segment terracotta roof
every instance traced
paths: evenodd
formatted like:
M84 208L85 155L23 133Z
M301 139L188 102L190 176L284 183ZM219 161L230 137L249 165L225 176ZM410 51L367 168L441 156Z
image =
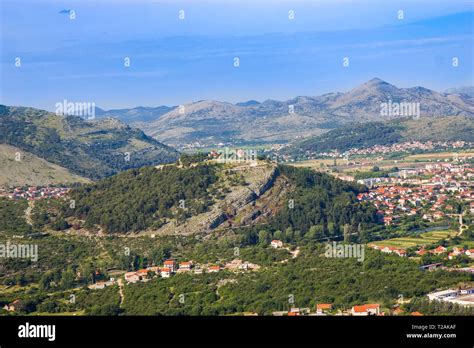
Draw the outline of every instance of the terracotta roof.
M357 313L360 313L367 312L368 309L375 309L380 307L379 304L365 304L367 305L353 306L353 311Z
M366 311L366 307L364 306L353 306L353 311L357 313L367 312Z
M332 304L317 304L317 309L330 309L332 308Z

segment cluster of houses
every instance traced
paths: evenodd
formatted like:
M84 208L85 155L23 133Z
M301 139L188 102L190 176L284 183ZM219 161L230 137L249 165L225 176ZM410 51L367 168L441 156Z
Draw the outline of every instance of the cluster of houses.
M144 269L138 269L140 270L125 273L125 280L129 283L135 283L141 281L146 281L151 278L155 276L160 276L163 278L168 278L179 271L180 273L184 272L188 272L192 271L193 266L192 262L183 262L178 265L175 260L169 259L165 260L162 267L155 266L151 266Z
M380 315L384 316L384 313L380 311L380 304L370 304L358 305L354 306L348 311L339 311L335 314L333 310L332 304L322 303L318 303L316 306L316 311L312 312L310 308L292 308L288 311L280 311L272 312L273 316L305 316L303 315L312 316L339 315L366 316L374 315L378 316Z
M369 243L368 246L368 247L373 249L378 250L384 253L389 253L389 254L393 253L399 255L397 256L405 257L406 255L406 250L402 248L393 247L389 246L380 246L373 243Z
M332 306L332 304L321 303L316 305L316 311L312 312L310 308L292 308L288 311L277 311L272 313L273 316L326 316L330 315L341 316L385 316L385 312L381 311L380 305L376 303L372 303L352 306L352 308L348 310L341 310L335 311ZM400 315L423 316L423 314L417 311L409 313L405 313L405 311L401 309L399 305L396 305L390 313L393 315ZM462 301L466 302L466 293L469 296L474 293L474 287L469 290L464 289L458 291L459 296L464 296ZM458 301L457 303L462 303Z
M474 249L469 249L465 250L462 248L457 247L453 247L452 251L448 253L448 259L452 260L458 256L465 255L469 257L474 259ZM434 249L430 250L425 250L424 248L420 248L419 250L415 252L417 255L422 256L429 253L436 255L440 255L449 251L448 250L447 248L442 246L439 246Z
M135 283L141 281L146 281L157 276L164 278L168 278L174 274L192 272L193 274L214 273L220 272L222 270L227 270L236 272L239 271L245 271L258 270L260 266L249 262L238 259L235 259L227 263L223 266L219 265L203 265L195 264L191 261L186 261L178 263L172 259L164 260L163 266L152 266L142 269L125 273L125 280L129 283Z
M324 152L306 151L304 155L304 159L329 158L347 158L351 156L375 155L380 154L384 155L402 152L411 152L416 149L424 151L443 150L452 150L466 148L471 148L474 144L473 142L457 141L439 141L435 142L429 141L426 142L417 141L397 143L390 145L376 145L366 148L352 148L346 151L342 152L335 150ZM294 161L293 156L284 154L281 156L287 161ZM267 151L274 151L278 152L282 149L281 148L269 150Z
M376 187L371 188L368 192L360 193L357 197L359 201L371 201L378 210L378 215L385 225L391 225L398 219L403 216L410 216L419 215L424 219L432 222L443 218L448 214L455 213L454 207L446 202L451 199L462 201L469 202L471 213L474 213L474 191L470 179L474 178L473 168L468 168L464 166L454 166L449 163L439 165L444 174L437 174L428 180L419 180L418 185L402 186L412 179L402 179L398 184L379 182L375 183ZM457 175L443 171L447 168L449 170L459 170L461 174L466 171L470 171L460 179ZM427 174L432 170L436 170L437 164L432 166L427 164L428 169L425 168L421 174Z
M374 243L369 243L368 246L373 249L378 250L384 253L392 253L396 254L400 256L406 256L406 250L402 248L393 247L389 246L381 246ZM422 256L426 254L440 255L449 252L447 248L441 245L440 245L435 248L429 250L422 247L415 252L417 255ZM452 251L448 253L448 258L452 259L457 256L464 255L471 257L469 258L474 258L474 249L469 249L465 250L462 248L457 247L453 247Z
M454 141L436 142L428 141L426 142L414 141L412 142L407 142L397 143L390 145L375 145L371 147L367 148L360 149L356 148L351 149L343 153L343 155L365 155L384 154L388 154L400 152L410 152L416 149L426 151L441 149L458 149L471 146L472 145L470 142L460 141Z
M20 199L35 200L47 198L60 198L65 196L68 192L70 188L62 187L57 187L47 186L43 187L33 186L27 186L23 187L5 188L0 189L0 197L5 197L11 199Z

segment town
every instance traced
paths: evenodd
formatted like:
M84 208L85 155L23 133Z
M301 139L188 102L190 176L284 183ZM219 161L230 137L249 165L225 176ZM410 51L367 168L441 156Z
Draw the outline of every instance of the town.
M11 199L19 199L36 200L50 198L61 198L67 195L70 189L66 187L44 186L21 186L23 187L0 188L0 197L3 197Z
M463 202L470 213L474 213L474 194L472 181L474 177L474 167L466 164L458 165L449 163L426 164L424 168L412 169L402 169L394 176L386 178L376 178L362 179L357 182L370 186L370 191L358 195L359 201L371 201L379 211L379 214L385 225L391 225L404 216L419 216L426 221L433 222L448 216L453 216L457 214L463 214L467 211L460 212L456 211L453 202Z
M474 143L462 141L410 141L406 142L402 142L389 145L376 145L365 148L351 148L345 151L341 151L335 150L323 152L307 151L303 154L297 156L298 160L307 160L323 158L340 158L349 159L350 157L401 154L412 153L416 151L417 153L441 151L450 151L462 149L469 149L473 147ZM280 161L287 162L295 162L296 156L284 153L284 150L289 146L286 144L277 144L268 149L264 150L264 153L276 158Z

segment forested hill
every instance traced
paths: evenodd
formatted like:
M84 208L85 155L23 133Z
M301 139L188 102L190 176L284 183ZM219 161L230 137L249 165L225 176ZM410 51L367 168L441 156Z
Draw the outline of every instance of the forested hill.
M390 145L398 142L411 141L454 141L461 140L474 142L474 119L469 117L457 116L452 117L428 118L420 118L419 120L409 119L402 119L383 122L358 123L344 126L340 128L330 131L322 135L305 139L290 146L284 152L295 155L302 154L307 151L316 152L325 152L333 150L345 151L354 148L365 148L377 145Z
M142 131L130 127L117 120L112 119L86 120L77 116L63 116L37 109L21 107L12 107L0 105L0 141L31 153L50 162L66 168L76 174L90 178L95 179L111 175L127 169L162 163L174 162L178 156L175 150L145 135Z
M377 224L376 210L374 206L358 202L356 198L357 194L368 190L365 186L352 182L342 181L324 173L316 172L306 168L298 168L291 166L279 166L281 174L288 178L292 185L293 189L287 198L291 204L285 204L270 222L274 229L284 231L290 227L293 231L299 233L301 238L318 239L350 233L356 234L364 230L369 230ZM363 239L363 234L357 237Z
M89 230L100 229L106 233L123 233L147 231L160 234L170 225L173 233L179 233L181 225L192 229L186 233L194 233L229 228L251 228L244 231L248 238L254 238L261 224L268 226L272 235L278 230L285 230L289 228L301 237L316 239L361 230L361 223L365 229L377 224L375 208L357 202L356 195L366 190L365 186L342 181L325 174L309 170L263 163L256 167L248 166L248 170L239 166L212 164L207 163L182 168L172 165L160 168L148 167L128 171L73 190L69 196L75 203L74 207L64 206L63 217L70 225L78 224Z
M75 208L66 210L66 215L73 215L85 221L85 227L90 228L97 224L107 232L136 232L151 228L159 228L172 218L184 219L192 214L201 214L211 204L210 196L207 190L217 179L215 173L215 167L203 165L185 169L170 166L159 169L148 167L130 170L74 190L71 194L71 199L75 200Z

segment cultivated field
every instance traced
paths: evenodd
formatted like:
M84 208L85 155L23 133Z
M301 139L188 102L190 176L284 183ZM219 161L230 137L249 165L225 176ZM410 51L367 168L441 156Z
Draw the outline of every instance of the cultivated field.
M416 237L406 237L394 238L382 241L375 242L376 245L382 246L386 246L402 248L406 248L418 246L426 245L438 242L449 237L453 237L456 235L456 231L448 230L444 230L442 231L432 231L423 233Z
M460 151L437 152L412 155L408 155L402 158L396 159L380 159L383 154L352 158L351 161L356 161L361 163L348 165L348 159L338 158L336 162L338 171L344 174L353 174L358 171L362 172L369 171L375 166L379 167L382 170L388 170L396 167L400 168L409 167L418 168L434 162L443 162L446 160L450 161L454 158L456 152L461 160L466 157L470 157L474 156L474 152L471 148L470 150ZM320 171L331 171L334 165L334 159L314 159L291 163L288 164L298 167L305 167Z

